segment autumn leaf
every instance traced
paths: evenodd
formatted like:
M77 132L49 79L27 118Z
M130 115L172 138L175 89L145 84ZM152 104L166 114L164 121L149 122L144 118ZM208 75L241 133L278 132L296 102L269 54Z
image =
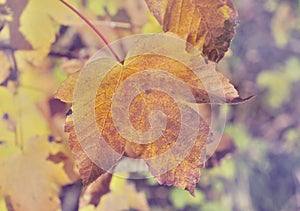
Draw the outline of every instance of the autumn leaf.
M58 1L44 0L29 0L25 7L20 17L20 31L31 45L33 49L40 51L40 56L45 55L50 51L50 46L55 40L55 36L59 29L59 24L68 25L74 24L78 21L77 17L67 8Z
M85 204L81 204L79 211L101 211L112 210L117 211L130 210L149 211L150 208L147 202L146 194L142 191L138 191L134 184L127 181L128 174L123 174L119 176L112 176L110 184L110 192L105 195L101 198L101 202L97 205L92 204L92 205ZM101 186L100 189L104 189ZM98 183L98 181L95 182Z
M68 118L65 129L69 134L69 143L72 151L76 158L83 183L87 185L93 182L106 171L113 172L113 168L124 155L137 159L143 159L148 165L151 172L161 184L172 185L188 190L192 195L195 186L200 176L199 169L205 163L205 144L212 139L211 132L207 124L189 103L231 103L244 102L226 77L215 71L215 65L203 59L198 51L187 54L185 50L186 43L173 36L161 35L150 35L135 41L135 46L130 48L123 63L119 63L113 58L103 58L91 59L81 71L73 74L62 84L55 96L65 102L73 102L72 113ZM161 111L156 113L151 111ZM167 54L172 56L163 56Z
M62 167L62 165L53 163L47 160L47 156L49 155L49 143L45 140L41 139L41 137L30 139L23 152L18 147L9 147L9 145L3 146L0 147L1 156L0 157L0 168L1 172L0 179L0 197L6 198L6 203L11 205L12 209L17 211L28 210L43 210L46 206L48 210L55 210L59 207L60 203L58 196L59 186L69 183L69 180Z
M0 138L1 142L0 147L0 198L4 198L9 207L14 210L43 210L45 206L51 210L55 210L59 207L60 202L58 197L60 186L67 184L71 181L69 176L64 169L64 162L53 162L49 157L53 154L64 153L63 145L49 141L49 135L50 131L47 123L34 103L30 101L28 95L18 88L15 94L5 87L0 87L0 113L1 117L0 122Z
M60 99L62 101L68 103L72 103L73 99L73 96L76 83L80 73L80 71L78 71L74 73L69 75L69 77L62 83L60 87L62 87L57 90L56 95L56 97Z
M171 32L176 34L198 48L210 60L216 62L220 61L229 47L231 40L235 34L235 30L238 14L231 0L219 1L221 0L181 0L177 1L173 0L146 0L147 3L150 10L162 25L165 32Z
M94 14L102 16L105 16L107 12L112 16L116 15L116 14L120 8L118 7L122 6L122 2L120 0L116 0L104 1L105 0L95 1L90 0L88 1L87 2L87 8L91 10Z
M101 203L97 206L96 210L98 211L113 210L117 211L128 210L132 209L144 211L149 211L150 209L148 203L147 204L146 194L142 192L136 190L136 189L135 185L127 182L125 178L122 178L117 176L113 176L112 179L110 187L111 192L103 196L102 200L101 198Z
M6 53L0 52L0 65L1 69L0 74L0 84L1 84L9 77L10 73L10 63L7 58L5 54Z

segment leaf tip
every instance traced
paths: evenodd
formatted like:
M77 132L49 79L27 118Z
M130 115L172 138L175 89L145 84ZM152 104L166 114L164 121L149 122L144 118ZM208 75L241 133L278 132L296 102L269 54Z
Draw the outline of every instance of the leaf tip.
M226 103L233 104L239 104L247 102L256 97L257 96L253 95L246 98L243 98L239 97L226 101Z

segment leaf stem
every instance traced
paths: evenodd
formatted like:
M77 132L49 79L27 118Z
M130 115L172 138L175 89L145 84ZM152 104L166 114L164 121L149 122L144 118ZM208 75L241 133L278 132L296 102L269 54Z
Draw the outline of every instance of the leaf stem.
M93 23L92 23L82 14L72 6L70 4L63 0L58 0L61 2L70 9L76 14L92 28L95 33L99 36L109 49L118 62L122 62L118 55L117 54L114 50L110 45L108 41L104 36L96 27Z

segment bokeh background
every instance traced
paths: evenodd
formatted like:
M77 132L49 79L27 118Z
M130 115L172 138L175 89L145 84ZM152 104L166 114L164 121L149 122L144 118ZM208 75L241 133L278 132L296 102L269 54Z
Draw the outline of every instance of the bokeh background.
M64 118L69 106L58 101L53 96L60 83L71 73L81 68L88 58L104 45L101 40L80 20L56 17L49 11L58 9L54 4L45 0L34 13L28 14L29 18L40 20L26 26L22 14L30 1L0 0L0 7L0 117L0 210L9 210L16 200L27 200L18 195L41 196L46 191L56 187L52 197L57 198L57 210L70 211L78 209L83 211L104 210L118 210L117 204L125 204L121 210L139 210L236 211L292 211L300 210L300 119L300 0L243 0L235 1L240 20L236 35L226 56L218 65L218 69L227 76L239 91L242 97L255 96L252 100L240 105L228 106L228 120L226 125L224 142L218 152L208 164L208 168L201 171L201 176L194 198L186 191L171 187L159 186L153 179L135 180L127 180L120 178L113 178L111 184L111 192L105 195L97 192L98 199L92 200L91 191L80 195L81 185L70 153L67 146L67 136L63 131ZM161 28L149 12L143 0L81 0L83 1L69 1L91 20L102 31L110 42L132 34L161 32ZM24 182L35 187L35 178L44 181L49 180L51 187L43 186L43 190L36 189L23 193ZM29 39L18 29L21 25L31 32ZM34 210L41 198L28 200ZM47 166L57 170L57 174L44 173ZM36 158L46 162L37 165L31 164ZM32 50L32 39L40 40ZM46 12L50 18L38 19ZM59 179L40 178L50 175ZM56 35L53 40L46 35ZM62 178L62 170L68 179ZM23 157L16 158L21 152Z

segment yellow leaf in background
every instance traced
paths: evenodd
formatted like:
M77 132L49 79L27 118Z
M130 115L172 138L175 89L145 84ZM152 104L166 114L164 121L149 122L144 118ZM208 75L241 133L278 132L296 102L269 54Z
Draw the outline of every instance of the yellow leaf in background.
M20 75L20 84L19 91L22 93L26 94L29 99L33 102L40 102L48 98L49 98L49 96L53 95L53 90L57 89L58 83L54 77L51 73L41 73L31 72L27 72Z
M284 2L279 4L278 8L275 13L271 23L271 29L277 45L279 46L277 47L285 47L288 42L293 29L295 28L296 24L296 16L293 12L293 8L288 4Z
M1 99L0 104L0 113L1 119L3 115L8 116L4 119L10 119L16 122L15 123L16 131L11 131L17 133L18 139L19 142L23 142L35 136L40 135L48 135L50 132L46 121L34 103L28 100L29 97L25 94L17 93L19 94L13 94L3 87L2 89L0 86L0 95ZM2 125L5 120L2 119ZM14 141L12 140L6 140L9 141Z
M158 22L153 15L149 14L148 15L148 22L143 26L142 31L142 32L146 34L149 33L158 33L162 32L162 27Z
M59 207L60 203L58 196L60 186L68 183L69 179L63 169L61 164L55 164L47 160L49 153L49 142L38 136L27 141L27 144L22 151L18 148L13 149L13 154L8 155L6 158L1 157L0 164L0 196L5 198L11 205L13 210L18 211L30 210L32 211L48 210L55 210ZM0 146L3 150L6 146Z
M112 179L110 186L111 192L107 194L102 197L101 202L96 209L96 211L105 211L109 210L120 211L133 209L143 211L149 211L150 209L147 202L146 195L145 193L137 191L134 184L128 182L126 178L122 178L117 176L113 176Z
M49 98L49 96L53 95L53 91L57 88L59 82L58 82L53 74L52 69L51 63L50 63L49 59L40 57L39 56L37 51L16 51L15 56L18 64L19 74L19 92L26 95L33 103L40 102Z
M0 84L4 82L8 77L10 74L10 63L7 58L4 52L0 51L0 68L1 66L0 73Z
M89 0L87 3L87 7L90 11L96 15L104 16L105 14L105 2L100 0L100 1Z
M0 106L0 141L2 141L4 146L8 147L7 150L13 147L27 146L27 141L37 136L41 136L46 140L50 133L50 130L47 121L37 107L33 102L28 100L28 95L20 93L16 94L11 93L4 87L0 87L0 99L1 97ZM46 147L54 154L63 150L61 146L57 146L53 143ZM6 153L5 150L1 149L3 153Z
M18 124L21 128L22 132L22 137L24 141L28 140L34 136L37 135L46 135L50 134L50 129L49 131L48 125L41 113L33 103L33 102L28 100L29 96L24 94L24 95L21 94L16 96L15 101L16 111L17 109L16 117Z
M15 113L15 107L12 105L14 104L13 101L14 101L13 94L5 87L0 86L0 116L1 116L5 113Z
M64 151L61 145L54 143L49 143L48 138L49 130L46 121L37 108L25 95L18 94L14 95L3 87L0 87L0 95L1 99L6 99L0 101L0 114L2 118L0 120L0 176L0 198L5 198L13 206L14 210L44 210L45 206L52 210L59 206L58 194L60 185L68 183L69 179L66 174L63 168L63 163L56 164L48 159L49 155ZM14 123L15 130L9 129L13 126L8 125Z
M114 16L118 11L121 5L122 7L123 3L121 0L89 0L87 3L87 8L96 15L105 16L107 11L109 15Z
M80 211L95 211L96 210L95 206L91 205L88 205L90 206L83 207L78 210Z
M20 18L20 30L28 41L29 41L33 48L41 52L40 56L45 55L49 52L51 44L55 41L55 36L59 28L59 24L67 25L74 24L78 22L78 17L74 14L65 6L57 0L29 0L29 1L22 14Z
M0 199L0 210L3 211L8 211L6 207L6 204L4 199Z
M9 33L9 28L7 25L5 26L4 27L1 31L0 36L0 41L4 43L8 43L9 42L10 34L9 36L10 31Z
M0 142L1 140L0 148L1 150L1 145L6 145L13 146L15 142L14 143L16 136L16 119L15 112L16 114L16 109L13 102L14 102L13 94L7 89L4 87L0 87L0 138ZM1 151L0 155L4 154L10 154L10 152L5 151Z

